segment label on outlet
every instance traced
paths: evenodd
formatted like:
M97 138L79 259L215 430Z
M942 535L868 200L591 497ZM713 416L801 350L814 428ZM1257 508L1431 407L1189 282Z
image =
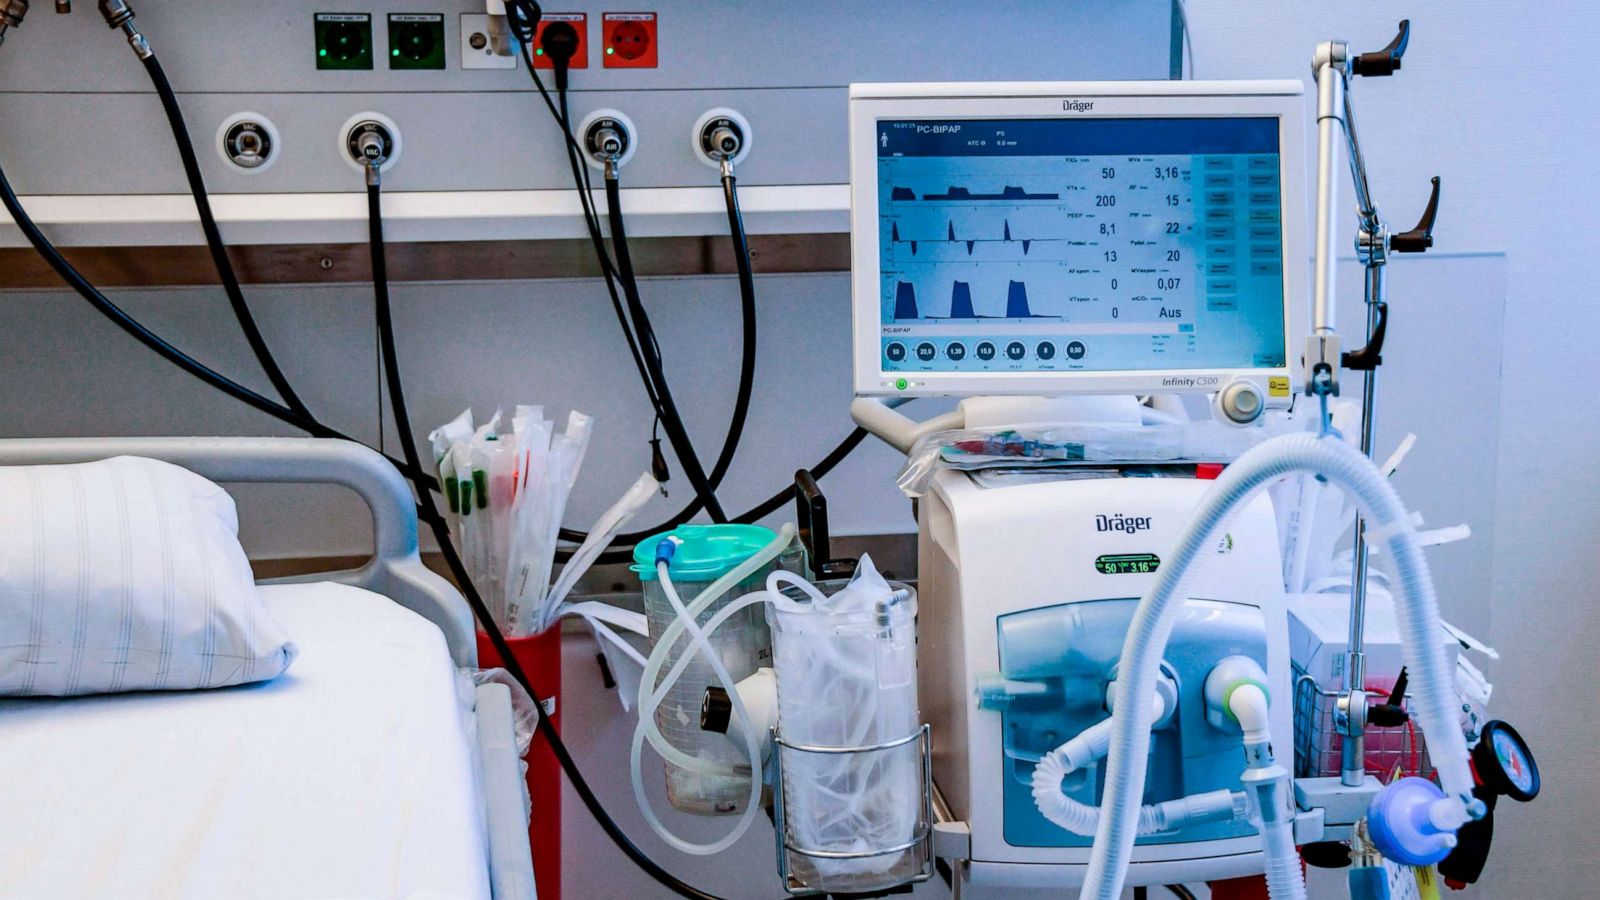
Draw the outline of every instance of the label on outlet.
M389 22L408 23L427 23L442 24L444 18L443 14L401 14L397 13L388 15Z
M328 23L370 23L372 17L368 14L332 13L316 13L314 21Z
M542 14L541 21L545 22L560 21L572 23L582 23L586 21L587 14L583 13L569 13L547 12Z
M604 13L603 20L607 22L631 21L646 22L654 22L656 18L656 13Z

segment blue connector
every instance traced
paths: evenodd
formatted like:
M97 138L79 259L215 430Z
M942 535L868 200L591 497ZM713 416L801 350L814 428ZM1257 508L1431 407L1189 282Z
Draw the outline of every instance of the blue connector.
M1349 897L1353 900L1391 900L1387 870L1382 864L1374 866L1353 866L1348 874Z
M675 555L677 547L677 542L670 538L663 538L657 545L655 549L655 562L657 566L664 564L669 564Z

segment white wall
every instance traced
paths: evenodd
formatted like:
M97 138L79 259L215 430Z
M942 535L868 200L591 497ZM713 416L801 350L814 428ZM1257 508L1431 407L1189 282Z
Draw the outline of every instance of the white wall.
M1509 261L1500 395L1479 402L1499 406L1499 435L1481 435L1487 453L1498 444L1495 527L1482 549L1492 552L1488 636L1505 657L1490 673L1496 684L1495 711L1517 725L1539 755L1546 790L1534 805L1501 804L1493 858L1480 896L1574 898L1590 895L1600 874L1600 846L1584 815L1600 805L1600 768L1594 763L1600 720L1587 696L1600 669L1595 655L1600 634L1600 405L1594 336L1600 329L1592 266L1600 251L1593 163L1600 135L1593 112L1600 100L1592 53L1600 31L1600 5L1584 2L1283 3L1272 0L1192 0L1189 11L1199 78L1304 77L1316 42L1347 37L1357 49L1375 49L1388 41L1400 16L1411 15L1415 32L1402 71L1393 78L1357 80L1355 101L1375 197L1400 227L1408 227L1426 200L1429 175L1440 174L1445 185L1436 245L1451 252L1504 251ZM1442 396L1451 392L1452 372L1441 366L1434 389ZM1463 353L1461 366L1477 364Z

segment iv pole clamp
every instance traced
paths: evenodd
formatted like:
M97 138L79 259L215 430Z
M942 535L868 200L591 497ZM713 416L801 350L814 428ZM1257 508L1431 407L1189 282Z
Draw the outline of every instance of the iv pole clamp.
M1431 245L1440 192L1440 178L1433 177L1430 201L1417 226L1407 232L1392 234L1372 199L1349 93L1350 76L1387 77L1401 69L1410 34L1409 20L1402 20L1395 37L1383 50L1351 56L1346 43L1337 41L1320 44L1312 63L1318 86L1319 137L1313 326L1304 361L1306 392L1323 400L1339 394L1338 369L1363 372L1360 448L1364 455L1371 456L1375 416L1376 376L1387 332L1386 266L1389 253L1424 253ZM1364 690L1364 627L1368 558L1364 520L1356 519L1349 637L1344 680L1334 713L1334 727L1343 737L1340 780L1346 786L1361 786L1365 779L1364 735L1368 724L1369 701ZM1337 245L1337 157L1341 142L1346 148L1354 189L1358 230L1355 246L1357 257L1365 268L1364 295L1367 311L1365 347L1342 353L1335 324Z

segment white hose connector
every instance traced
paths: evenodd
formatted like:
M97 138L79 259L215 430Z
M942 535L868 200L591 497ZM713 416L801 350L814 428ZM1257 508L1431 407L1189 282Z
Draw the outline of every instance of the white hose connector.
M1437 638L1439 616L1431 578L1406 512L1392 487L1368 458L1341 442L1306 434L1292 434L1268 440L1245 453L1224 471L1203 500L1130 624L1117 672L1135 697L1153 690L1159 666L1196 561L1208 557L1231 512L1277 478L1302 472L1320 475L1353 496L1393 560L1398 579L1397 618L1407 666L1416 692L1415 709L1446 797L1466 817L1481 817L1483 804L1471 796L1473 786L1464 739L1455 717L1453 671ZM1140 802L1147 770L1149 718L1115 713L1102 803L1108 814L1101 816L1081 897L1096 900L1119 900L1141 817Z
M1269 706L1266 694L1256 684L1244 684L1233 691L1229 698L1228 705L1229 710L1240 724L1243 734L1243 741L1248 745L1270 742Z
M1036 765L1032 778L1032 793L1036 806L1045 818L1065 830L1084 836L1094 835L1100 816L1100 810L1066 795L1062 786L1065 776L1104 757L1108 749L1114 719L1108 718L1097 723L1048 753ZM1190 825L1245 818L1246 810L1245 794L1219 790L1141 807L1138 835L1146 835L1176 830ZM1155 693L1152 705L1153 719L1165 717L1167 704L1161 693Z

